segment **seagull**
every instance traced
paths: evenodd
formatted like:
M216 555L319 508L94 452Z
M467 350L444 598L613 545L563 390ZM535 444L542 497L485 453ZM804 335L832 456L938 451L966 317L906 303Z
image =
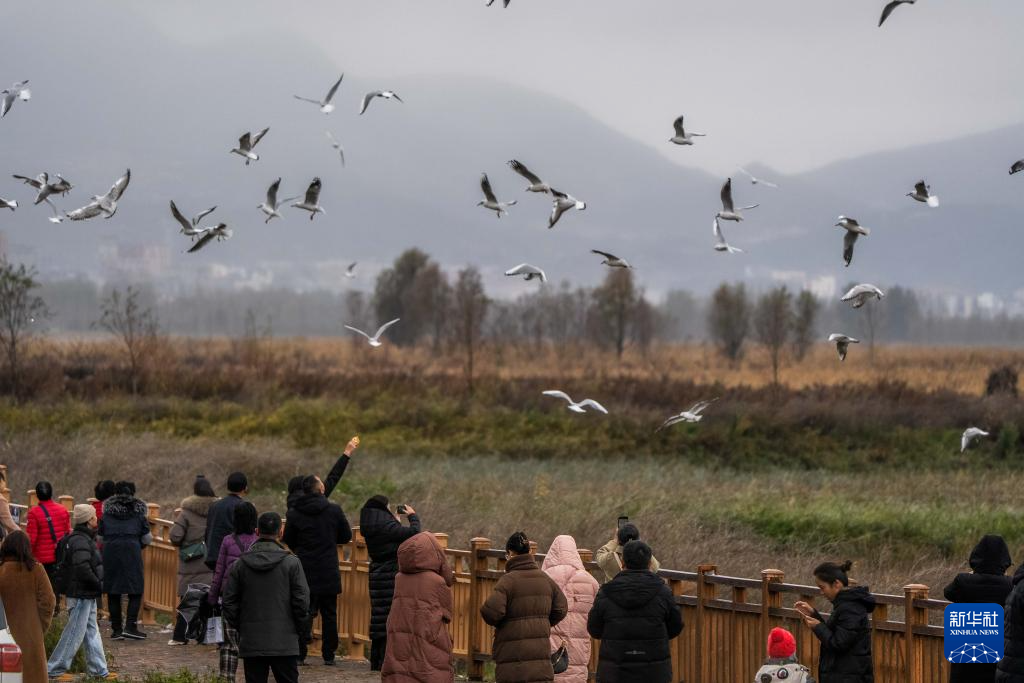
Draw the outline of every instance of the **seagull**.
M4 117L12 107L15 100L19 99L23 101L28 101L31 97L31 90L25 86L29 83L28 79L14 84L8 89L3 90L0 94L3 98L0 104L0 117Z
M685 422L690 423L697 423L703 419L702 412L718 398L701 401L696 403L688 410L682 412L669 418L657 429L655 433L679 423Z
M828 341L836 344L836 346L840 360L845 361L849 344L856 344L860 343L858 339L853 338L847 335L838 333L833 333L828 336Z
M723 210L716 214L717 218L724 220L737 221L743 221L742 211L758 207L760 204L749 205L737 210L734 207L732 193L731 178L729 178L722 187L720 195L723 206Z
M510 0L503 0L503 4L504 8L507 8L510 2ZM485 6L490 7L496 1L494 0L488 0L487 5Z
M551 193L554 197L552 211L549 220L549 229L553 228L565 212L571 209L586 210L586 203L581 201L570 195L551 188Z
M1012 175L1022 171L1024 171L1024 158L1013 163L1008 174Z
M870 284L858 284L849 290L840 300L844 302L852 302L852 307L856 309L862 307L873 297L876 297L879 301L885 296L884 292L875 286Z
M9 200L0 198L0 208L7 208L13 211L17 208L18 204L17 200Z
M198 251L214 240L219 241L230 239L234 232L223 222L216 226L205 228L198 228L198 234L202 235L187 252L194 253Z
M113 217L117 210L117 203L129 184L131 175L130 168L125 173L115 181L110 190L104 195L100 196L94 195L91 202L85 206L65 214L66 218L73 221L90 219L102 215L107 219ZM55 223L61 220L54 220Z
M843 256L845 264L848 267L852 261L854 245L861 234L866 236L870 234L870 229L860 225L857 220L841 215L839 215L835 227L842 227L847 231L844 236L844 241Z
M346 278L352 279L356 277L355 271L356 265L357 267L358 262L352 262L347 268L345 274Z
M517 160L514 159L507 162L510 168L530 182L530 185L526 188L526 192L545 193L551 194L551 187Z
M314 177L307 189L303 201L291 204L292 207L302 209L310 212L310 220L312 221L316 214L321 213L326 214L326 211L318 204L322 184L319 177Z
M734 247L726 242L721 229L719 218L716 215L713 225L713 233L716 238L715 250L721 252L726 252L731 254L736 253L743 253L742 249Z
M216 206L201 212L192 217L191 220L185 218L176 206L172 199L170 205L172 216L178 221L181 226L181 233L194 238L199 235L214 228L203 228L199 227L200 220L215 210Z
M990 433L975 427L970 427L963 432L961 439L961 453L965 452L967 448L971 447L976 441L982 437L986 437L990 435Z
M230 150L230 152L238 154L246 159L245 165L249 165L251 161L256 161L260 159L259 155L251 151L260 141L265 134L269 131L269 127L262 129L255 137L252 137L251 132L247 132L240 137L238 143L238 147Z
M55 174L57 180L53 182L49 182L49 177L46 172L42 172L35 178L14 174L13 177L20 180L38 190L34 204L38 204L44 201L48 201L48 196L59 194L63 196L73 188L71 184L59 174Z
M769 187L774 188L778 188L778 185L763 179L755 177L744 168L740 167L738 170L750 178L751 184L756 185L760 184Z
M887 4L886 4L881 15L878 26L881 27L895 8L903 4L914 4L917 0L892 0Z
M586 408L590 407L604 414L608 414L608 411L598 402L588 398L578 403L574 401L571 397L562 391L554 390L543 391L543 395L551 397L563 399L568 402L568 409L577 413L587 413Z
M678 145L694 145L693 137L704 137L706 134L693 132L687 133L684 128L684 116L681 115L674 121L673 126L675 130L675 135L668 141Z
M930 186L926 185L925 181L922 180L915 184L915 188L914 192L905 194L918 202L926 203L930 207L934 208L939 206L939 197L930 193Z
M542 269L527 263L522 263L505 272L505 276L516 276L523 275L526 282L534 279L539 278L542 283L546 283L546 274Z
M339 152L340 160L343 167L345 166L345 159L344 150L341 144L333 135L330 131L325 131L327 137L330 141L332 147Z
M372 337L361 330L348 325L343 325L347 329L353 331L367 338L368 342L371 347L378 347L382 345L380 338L385 331L401 319L397 318L382 325Z
M481 187L486 200L478 202L477 206L482 206L487 209L495 211L499 219L506 213L509 207L516 204L518 200L513 200L506 202L499 202L494 195L490 182L486 173L483 173L481 179Z
M388 90L384 90L382 91L373 91L366 94L363 98L359 113L360 115L364 114L372 100L377 97L380 97L386 99L394 99L400 102L404 102L395 92Z
M329 90L323 100L319 100L293 95L294 98L302 101L314 103L318 105L321 112L325 114L330 114L336 108L331 102L344 77L344 72L338 79Z
M270 222L275 217L279 218L283 216L278 211L279 206L298 198L297 196L287 198L279 202L277 198L279 187L281 182L281 178L277 178L268 188L265 201L256 207L263 212L267 217L265 224Z
M599 255L605 258L601 263L612 268L631 268L631 265L625 260L612 254L598 250L592 248L591 253Z

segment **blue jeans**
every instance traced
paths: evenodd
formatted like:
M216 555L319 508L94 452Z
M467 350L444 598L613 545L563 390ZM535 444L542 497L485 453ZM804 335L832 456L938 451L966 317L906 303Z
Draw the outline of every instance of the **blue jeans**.
M65 673L71 666L74 656L84 642L87 667L87 672L90 676L102 678L108 675L108 669L97 621L97 599L80 599L68 597L66 601L68 610L68 621L57 645L48 662L48 676L53 678Z

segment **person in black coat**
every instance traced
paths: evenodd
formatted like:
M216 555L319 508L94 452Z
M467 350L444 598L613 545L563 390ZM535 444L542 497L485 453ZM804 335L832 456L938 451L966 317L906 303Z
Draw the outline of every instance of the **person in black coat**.
M623 550L624 569L600 588L588 618L587 628L590 635L600 641L597 683L670 683L672 676L672 665L669 641L678 636L683 628L682 614L671 591L661 578L649 570L652 554L650 547L642 541L636 540L627 543Z
M147 637L145 633L138 629L137 622L144 590L144 578L142 548L152 541L146 504L135 496L135 486L133 482L121 481L116 484L116 494L105 501L98 531L103 539L102 559L104 568L103 589L108 596L108 608L112 630L112 640L126 639L141 640ZM126 619L122 621L122 595L128 595Z
M827 620L807 602L799 601L794 605L821 644L818 683L872 683L874 679L871 643L871 630L869 616L875 608L875 601L868 588L863 586L849 587L848 571L853 564L848 561L843 564L823 563L814 570L815 580L823 596L832 602L833 610Z
M321 618L322 654L326 665L333 665L338 644L337 621L337 600L341 590L341 579L337 546L351 541L353 533L341 507L329 501L324 495L325 485L317 476L311 474L303 482L303 495L295 500L293 507L288 510L283 541L301 561L310 592L309 611L304 637L300 639L300 662L304 661L308 644L312 639L312 623L319 612Z
M398 572L397 548L405 541L420 532L421 526L415 510L409 505L404 505L404 513L408 516L409 526L403 526L397 517L390 511L388 498L377 494L369 499L360 512L360 530L366 542L370 559L369 574L369 591L371 603L371 614L369 634L371 639L370 668L374 671L381 671L386 651L387 622L394 596L395 578Z
M1006 575L1006 571L1012 564L1008 547L1003 537L996 535L985 535L972 551L969 561L972 573L959 573L944 590L945 599L955 603L993 603L1003 606L1012 589L1012 578ZM996 664L951 664L949 683L993 683L996 673Z
M329 498L336 487L340 482L350 462L351 457L360 444L359 436L354 436L350 440L323 482L324 486L324 496ZM288 483L287 490L286 509L290 510L298 499L303 496L302 484L307 475L300 475L291 478Z
M1005 646L1002 660L998 663L994 683L1024 683L1024 563L1017 570L1012 579L1013 588L1005 603L1004 640Z
M207 513L207 522L205 534L205 541L207 549L205 563L211 570L215 569L223 539L233 533L235 508L242 504L248 492L248 481L246 475L240 472L233 472L228 477L226 484L228 495L212 504Z

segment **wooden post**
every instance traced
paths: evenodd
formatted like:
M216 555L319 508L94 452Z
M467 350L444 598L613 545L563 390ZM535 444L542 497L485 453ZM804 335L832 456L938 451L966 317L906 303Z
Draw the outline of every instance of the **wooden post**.
M58 497L58 503L64 507L69 513L73 511L74 505L74 497L69 495L63 495Z
M762 589L760 629L761 643L767 643L768 635L772 627L771 623L770 608L782 607L782 597L781 593L775 593L770 590L772 584L779 584L783 582L785 575L783 571L775 569L766 569L761 572Z
M4 464L0 464L0 494L9 501L11 500L10 495L10 491L8 485L8 480L7 476L8 472L8 467Z
M448 548L449 540L449 536L447 533L437 532L433 534L443 550Z
M905 631L904 635L905 645L905 660L906 664L905 683L925 683L924 672L923 649L918 647L913 630L915 626L928 624L928 609L914 607L913 602L917 600L924 600L929 598L929 587L922 584L911 584L904 587L905 601Z
M487 560L483 553L491 548L491 541L486 538L477 537L470 540L470 544L472 552L470 562L470 596L468 613L463 617L469 620L468 625L469 642L467 656L467 676L469 680L479 681L483 679L483 663L477 660L478 644L482 636L483 624L478 612L483 600L477 575L477 571L486 570L488 565Z
M353 529L353 537L351 543L351 554L352 570L354 578L358 573L360 565L369 564L369 558L368 547L359 527ZM349 646L348 644L346 659L353 660L366 660L365 643L356 638L357 613L350 608L348 618ZM365 597L361 596L356 604L364 605L370 607L368 594L364 594ZM349 606L354 603L350 599Z
M32 509L30 508L34 507L38 504L38 498L36 493L34 489L32 489L27 492L27 508Z
M697 670L701 681L713 681L712 666L715 658L711 650L710 631L706 623L708 619L705 609L706 602L715 599L716 593L715 585L705 582L705 575L713 575L717 573L717 566L713 564L700 564L697 568L697 595L698 599L697 612Z
M155 521L159 518L160 510L160 505L155 503L147 503L147 518L151 523Z
M157 528L156 522L159 518L160 509L160 505L155 503L147 503L147 517L150 527L150 531L154 537L153 543L148 546L143 548L144 563L152 562L156 551L153 545L158 541L167 539L158 537L159 531L153 533ZM150 605L153 603L151 592L152 588L151 582L147 581L144 587L143 604L140 616L142 623L148 625L156 624L156 613Z
M593 561L593 551L586 549L581 548L577 550L581 559L581 560L585 565Z

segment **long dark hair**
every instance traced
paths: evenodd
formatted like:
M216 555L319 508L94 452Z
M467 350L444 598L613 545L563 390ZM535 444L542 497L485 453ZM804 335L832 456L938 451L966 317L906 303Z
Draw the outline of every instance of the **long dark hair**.
M212 484L201 474L196 477L194 484L193 491L193 495L200 497L216 497Z
M31 543L27 533L19 529L8 534L0 545L0 562L6 561L10 559L22 564L27 570L31 571L34 567L37 561L32 554Z
M255 506L250 502L246 501L236 506L233 512L233 533L240 535L249 535L256 532L258 518Z
M849 586L849 580L848 573L852 567L853 562L848 560L841 565L829 562L821 564L815 568L813 573L815 577L825 583L830 585L838 581L845 587Z
M101 502L116 494L115 482L109 479L98 482L94 488L94 497Z

